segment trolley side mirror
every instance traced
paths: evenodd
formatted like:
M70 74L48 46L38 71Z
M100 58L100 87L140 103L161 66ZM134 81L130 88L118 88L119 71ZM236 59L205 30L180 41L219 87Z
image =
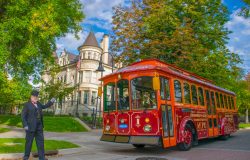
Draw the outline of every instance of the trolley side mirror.
M153 76L153 89L156 90L160 90L160 78L155 76L154 78Z
M101 97L102 95L102 87L98 87L98 97Z

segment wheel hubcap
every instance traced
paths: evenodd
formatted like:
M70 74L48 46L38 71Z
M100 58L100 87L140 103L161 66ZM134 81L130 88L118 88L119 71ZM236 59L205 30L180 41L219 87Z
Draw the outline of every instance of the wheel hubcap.
M190 129L188 128L186 128L184 132L184 142L189 145L191 144L192 138L192 133Z

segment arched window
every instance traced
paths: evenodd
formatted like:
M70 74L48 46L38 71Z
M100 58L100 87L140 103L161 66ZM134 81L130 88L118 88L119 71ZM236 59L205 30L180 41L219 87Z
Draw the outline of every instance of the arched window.
M182 102L182 92L181 85L180 81L176 80L174 82L175 96L175 101L178 102Z
M192 96L192 102L194 105L198 105L197 91L197 89L195 85L193 85L191 86Z
M191 100L190 89L190 85L188 83L184 83L184 99L186 104L191 104Z
M203 89L200 87L198 87L198 92L199 104L202 106L204 106L204 96Z

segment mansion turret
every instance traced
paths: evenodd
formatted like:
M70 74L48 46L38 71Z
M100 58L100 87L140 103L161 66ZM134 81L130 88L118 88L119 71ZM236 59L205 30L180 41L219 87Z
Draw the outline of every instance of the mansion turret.
M77 98L79 103L78 107L78 111L80 115L83 113L89 113L92 109L96 107L97 100L96 102L98 88L101 82L97 79L101 78L101 73L96 71L99 65L100 59L101 57L104 69L103 76L112 73L112 58L109 52L109 35L104 35L102 40L99 45L93 32L90 32L84 43L78 47L79 55L76 55L64 50L59 56L55 55L57 62L61 69L56 78L58 80L70 85L70 86L74 86L79 85L76 90L72 94L65 98L63 105L63 109L62 110L56 107L56 112L59 112L63 114L74 114L76 108L77 102ZM50 78L49 72L45 72L42 78L47 84L49 82Z

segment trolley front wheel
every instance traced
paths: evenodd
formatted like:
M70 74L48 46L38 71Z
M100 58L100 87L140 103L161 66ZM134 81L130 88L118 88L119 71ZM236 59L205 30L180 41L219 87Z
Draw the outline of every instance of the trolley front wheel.
M133 144L134 147L139 148L144 148L146 146L143 144Z

